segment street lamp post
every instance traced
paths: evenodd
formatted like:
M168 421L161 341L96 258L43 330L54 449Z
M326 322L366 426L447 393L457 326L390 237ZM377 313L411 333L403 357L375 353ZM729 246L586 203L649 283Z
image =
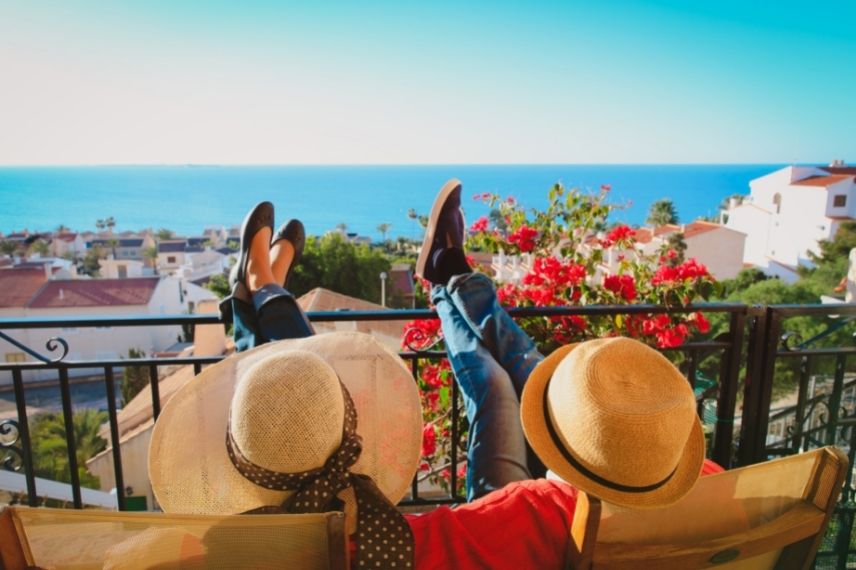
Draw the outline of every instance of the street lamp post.
M388 276L386 272L381 272L379 276L381 281L381 305L386 308L386 289L385 284Z

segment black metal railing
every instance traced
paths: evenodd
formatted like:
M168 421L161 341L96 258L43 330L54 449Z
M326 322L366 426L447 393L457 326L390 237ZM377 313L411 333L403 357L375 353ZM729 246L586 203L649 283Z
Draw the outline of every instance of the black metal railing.
M587 318L696 312L722 315L716 337L691 342L667 351L696 390L700 413L707 425L710 458L726 467L744 465L830 443L843 446L854 462L856 411L845 395L856 347L847 335L856 325L848 322L856 317L856 304L811 306L748 306L740 304L702 304L679 309L653 305L517 308L509 311L514 318L578 315ZM36 347L24 346L34 361L0 363L0 373L11 373L17 416L16 424L0 423L0 443L5 433L15 434L13 443L0 448L5 455L4 463L23 472L27 489L25 501L33 506L40 503L33 467L33 445L29 431L27 403L28 384L24 382L24 372L55 371L65 429L73 507L83 507L72 420L74 410L69 372L96 368L105 387L118 509L124 509L126 500L115 389L116 371L131 366L148 368L152 416L156 419L160 411L159 370L169 366L192 366L195 374L223 357L206 357L78 360L67 359L68 341L58 338L47 341L47 355ZM10 332L17 330L110 327L195 326L221 323L217 315L179 315L159 316L133 315L118 317L0 319L0 346L5 340L23 348ZM852 536L856 487L849 476L831 544L825 544L819 556L841 567L852 552L849 545ZM786 438L768 443L768 427L779 374L785 372L795 379L796 401L773 419L778 422L784 413L793 415ZM389 321L436 318L431 310L391 310L387 311L338 311L309 313L310 320L317 323L336 321ZM456 491L459 462L466 450L453 447L450 456L450 492L444 496L422 497L415 478L411 495L403 504L417 505L458 502L463 500ZM453 381L450 414L452 418L451 441L456 443L466 426L457 387ZM442 350L402 350L401 357L410 364L415 379L420 364L446 356ZM797 318L818 320L813 333L806 342L789 333L789 325ZM829 374L828 388L822 393L810 393L809 385L820 374ZM818 408L826 409L818 426ZM743 404L738 416L738 400Z

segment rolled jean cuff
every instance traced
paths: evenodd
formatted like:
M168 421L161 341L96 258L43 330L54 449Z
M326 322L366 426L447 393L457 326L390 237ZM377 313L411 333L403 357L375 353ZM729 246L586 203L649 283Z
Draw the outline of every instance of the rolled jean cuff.
M271 283L263 286L254 293L252 295L252 300L255 310L258 312L268 303L278 298L283 297L294 298L291 293L279 285Z

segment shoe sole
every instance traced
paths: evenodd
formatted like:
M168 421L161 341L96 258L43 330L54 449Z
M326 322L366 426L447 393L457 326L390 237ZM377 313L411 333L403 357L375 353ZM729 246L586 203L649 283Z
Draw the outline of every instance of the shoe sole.
M451 193L455 190L462 187L462 183L456 179L451 179L443 186L437 195L431 209L424 239L416 265L415 273L419 278L424 278L424 271L427 263L434 237L437 223L446 201Z

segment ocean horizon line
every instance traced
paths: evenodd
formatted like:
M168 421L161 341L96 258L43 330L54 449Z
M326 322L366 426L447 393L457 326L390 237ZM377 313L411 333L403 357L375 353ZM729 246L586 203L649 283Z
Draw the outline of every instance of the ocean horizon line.
M69 164L54 163L50 164L0 164L0 169L34 168L213 168L247 167L258 168L298 167L321 168L326 167L369 168L380 167L385 168L416 167L420 168L431 167L445 168L450 167L507 167L511 168L528 167L595 167L606 166L610 167L683 166L710 167L725 166L815 166L829 163L828 161L800 162L739 161L741 162L518 162L504 162L498 163L484 162L390 163L103 163Z

